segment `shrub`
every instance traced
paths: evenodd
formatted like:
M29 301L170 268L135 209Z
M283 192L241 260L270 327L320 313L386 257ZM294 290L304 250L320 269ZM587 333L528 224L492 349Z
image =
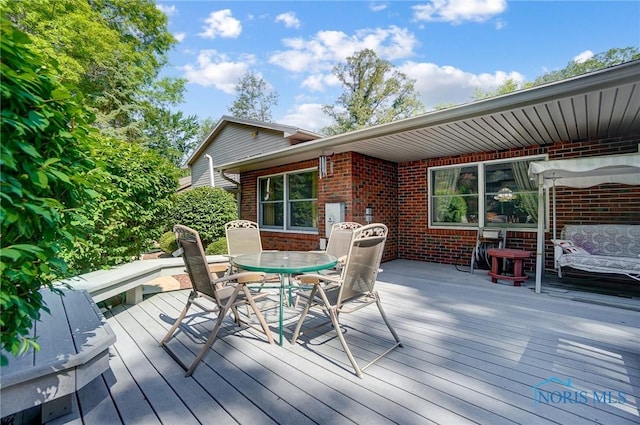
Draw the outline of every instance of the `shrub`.
M219 238L207 246L205 251L206 255L224 255L228 253L227 244L226 238Z
M225 235L224 224L237 218L237 205L235 197L230 193L220 188L204 187L198 187L177 194L174 199L172 216L173 222L168 225L181 224L190 227L199 232L204 246Z
M177 167L152 150L136 144L103 138L98 146L93 149L92 154L100 166L100 175L104 185L99 195L99 205L86 216L87 225L83 228L87 233L87 240L76 243L72 249L63 254L75 274L86 272L131 261L138 258L140 254L152 248L153 242L160 237L164 228L161 218L168 207L168 200L174 195L177 184Z
M75 89L61 85L56 73L56 64L29 50L30 37L15 29L8 20L2 19L0 40L1 74L2 85L0 89L2 109L0 154L0 233L3 237L0 252L0 325L1 331L0 348L15 355L25 351L31 346L38 348L37 343L27 337L32 321L39 319L41 310L48 311L38 290L42 287L52 288L52 282L67 275L68 267L59 255L62 249L71 245L73 240L82 237L81 229L88 211L96 210L97 181L92 181L95 165L89 157L91 145L95 143L95 130L88 125L90 114L80 106L81 102ZM7 358L2 354L0 364L6 364Z
M178 249L177 240L176 242L175 234L171 231L166 232L160 237L158 242L161 249L166 253L172 253Z

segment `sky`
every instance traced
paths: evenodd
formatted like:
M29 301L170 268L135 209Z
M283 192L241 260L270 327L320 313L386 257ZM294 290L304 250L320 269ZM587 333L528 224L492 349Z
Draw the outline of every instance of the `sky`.
M168 29L179 41L169 54L169 64L161 75L185 78L187 82L184 103L177 108L188 115L217 120L223 115L229 115L228 109L236 98L235 88L240 78L250 71L262 78L277 95L279 103L271 109L273 122L295 126L309 131L319 131L331 123L331 119L322 113L322 104L334 104L343 89L332 71L337 64L345 64L348 57L366 48L374 50L379 58L387 60L408 77L415 80L415 87L427 111L441 104L469 103L476 88L489 92L510 78L519 81L531 81L546 72L564 68L571 60L582 60L613 48L640 47L640 0L612 1L516 1L496 0L366 1L218 1L158 0L155 5L168 16Z

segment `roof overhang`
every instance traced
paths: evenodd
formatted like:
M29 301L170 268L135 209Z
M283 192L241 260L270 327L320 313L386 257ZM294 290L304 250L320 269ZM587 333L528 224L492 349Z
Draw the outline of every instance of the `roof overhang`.
M640 61L634 61L577 77L501 96L428 113L394 122L295 145L291 147L215 167L219 170L236 173L268 168L330 154L352 151L397 163L477 152L496 151L567 141L616 138L640 135Z

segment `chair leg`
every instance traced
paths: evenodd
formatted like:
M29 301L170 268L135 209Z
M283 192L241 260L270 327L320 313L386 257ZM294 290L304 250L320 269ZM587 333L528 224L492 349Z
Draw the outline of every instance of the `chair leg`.
M297 339L299 335L303 322L307 315L312 303L318 289L318 285L314 285L311 291L307 302L306 302L300 317L296 325L293 335L291 339L291 344L294 345L297 343Z
M205 357L213 344L218 332L222 325L226 315L233 305L241 288L239 287L242 285L237 285L228 300L226 305L219 312L217 321L215 326L206 342L194 361L192 363L184 376L190 377L199 364Z
M381 300L380 299L377 293L375 295L377 305L381 315L383 319L389 330L393 336L398 346L402 347L402 344L395 330L391 325L382 306Z
M249 289L246 285L242 285L242 289L249 304L258 319L265 334L270 344L274 344L274 342L272 334L267 323L252 297Z
M348 358L353 367L356 374L359 378L363 378L363 374L362 371L357 363L348 346L345 338L341 330L340 325L338 321L338 315L333 307L329 312L333 326L335 330L343 348Z
M191 291L187 302L185 306L179 316L174 323L174 324L160 342L158 346L162 346L166 344L172 336L186 316L186 315L192 304L193 299L198 295L193 291Z

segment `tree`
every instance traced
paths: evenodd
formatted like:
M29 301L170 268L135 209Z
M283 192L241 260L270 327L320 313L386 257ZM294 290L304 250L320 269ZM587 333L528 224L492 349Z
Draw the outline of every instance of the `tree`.
M167 29L167 17L149 0L132 2L127 0L30 0L30 1L3 1L3 8L10 20L21 29L31 35L35 49L44 55L57 61L63 79L73 84L83 93L86 104L96 116L95 124L105 135L152 146L162 152L170 139L171 158L184 147L185 141L192 134L195 117L186 117L170 112L172 106L181 101L185 82L172 78L158 79L159 70L167 63L167 52L177 42ZM172 136L167 130L169 125L178 125L178 129ZM154 140L159 136L165 140Z
M240 78L236 87L237 95L236 99L229 108L230 114L236 117L252 119L267 122L271 122L271 107L278 105L278 96L276 92L271 91L265 80L253 72L249 71L244 76Z
M475 89L472 98L475 100L480 100L498 96L510 93L515 91L519 89L519 86L518 82L512 79L508 79L494 91L485 91L479 87Z
M217 124L219 122L212 117L208 117L200 121L199 131L195 139L200 143L206 139Z
M525 82L520 85L512 79L507 80L494 91L484 91L477 88L472 97L474 101L506 94L522 89L529 88L570 78L627 62L635 60L640 60L640 51L634 47L627 47L625 48L612 48L605 52L601 52L586 60L581 61L573 60L569 62L565 68L559 70L548 72L535 78L534 82Z
M197 142L197 135L200 129L197 115L186 116L180 111L175 112L171 110L183 101L183 93L186 80L182 79L163 79L155 83L155 89L148 96L143 109L144 116L142 128L144 135L143 144L157 152L162 156L180 167Z
M88 125L90 114L81 105L77 89L60 84L54 62L31 50L29 37L1 18L1 100L2 108L0 156L0 233L3 237L0 252L0 333L0 348L15 355L39 345L28 337L32 322L40 317L41 309L47 311L39 291L41 287L53 288L52 282L66 276L68 267L59 254L82 235L80 230L86 215L97 207L99 180L94 180L96 165L90 157L90 151L95 144L96 131ZM3 355L0 363L5 364L7 360Z
M612 48L605 52L601 52L586 60L582 61L571 60L566 67L560 70L548 72L538 77L531 83L525 84L525 88L541 85L569 78L627 62L640 59L640 51L634 47L628 47L624 48Z
M334 105L323 105L323 112L333 118L334 123L322 131L331 135L390 122L415 115L424 111L424 107L420 100L414 87L415 81L410 79L404 74L395 69L391 63L376 56L375 52L369 49L365 49L347 58L347 64L337 64L332 71L342 84L343 92Z

